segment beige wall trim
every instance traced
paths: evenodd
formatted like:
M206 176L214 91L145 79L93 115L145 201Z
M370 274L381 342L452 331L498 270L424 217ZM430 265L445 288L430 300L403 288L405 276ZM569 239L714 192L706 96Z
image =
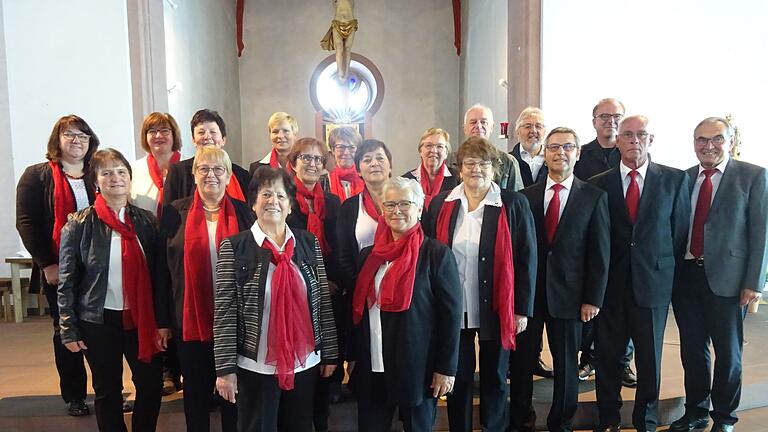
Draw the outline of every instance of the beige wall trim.
M509 120L512 124L521 111L528 106L541 106L542 39L541 35L542 23L542 0L508 0L509 17L508 36L508 110ZM510 139L510 147L515 144L515 139ZM510 136L514 134L514 130L510 130Z

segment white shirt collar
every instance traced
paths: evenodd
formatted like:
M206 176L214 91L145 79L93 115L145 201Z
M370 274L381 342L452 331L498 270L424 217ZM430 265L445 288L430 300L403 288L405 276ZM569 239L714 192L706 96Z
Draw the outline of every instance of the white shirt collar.
M724 160L714 168L719 171L723 175L726 168L727 163L728 163L730 158L729 154L726 153ZM705 169L700 165L699 165L699 169L698 174L700 177Z
M490 205L498 207L502 207L501 190L495 182L492 182L490 189L478 207L485 205ZM467 199L464 190L464 184L461 183L451 190L451 191L445 200L446 202L458 200L462 200L464 203Z
M270 163L271 155L271 150L266 156L259 161L259 163L265 164L269 164Z
M539 148L539 150L538 154L534 155L530 154L524 147L521 142L520 144L520 152L521 156L523 155L527 155L530 159L538 158L538 157L542 158L544 157L543 152L544 147L543 143Z
M570 191L572 189L572 185L574 181L574 176L572 173L570 176L560 183L566 189ZM550 189L553 185L557 183L551 177L547 176L547 179L545 192Z
M647 157L645 163L636 169L642 179L645 179L648 166L649 166L649 160ZM623 161L619 163L622 179L622 180L626 178L632 169L625 165Z
M263 246L265 239L269 239L269 240L279 251L283 251L289 239L295 237L286 223L286 233L285 240L283 245L277 245L275 241L267 236L260 227L257 220L252 226L251 229L254 239L259 246Z

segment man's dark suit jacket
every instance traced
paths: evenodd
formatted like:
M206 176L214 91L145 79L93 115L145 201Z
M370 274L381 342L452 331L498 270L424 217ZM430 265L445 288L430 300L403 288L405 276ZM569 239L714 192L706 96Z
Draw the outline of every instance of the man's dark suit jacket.
M578 178L585 181L596 175L615 167L620 163L621 157L618 148L614 148L607 156L596 139L591 142L582 146L579 159L574 168L574 175Z
M764 286L768 256L766 249L766 233L768 229L768 195L766 188L768 181L768 172L764 168L744 162L731 159L727 164L709 211L704 233L704 252L705 270L708 283L713 293L719 296L738 296L743 288L761 291ZM699 170L698 165L687 170L690 181L690 192L692 192Z
M548 169L545 162L538 171L536 179L534 179L529 164L523 160L520 152L521 144L517 142L510 153L518 162L524 187L528 187L536 183L547 180Z
M194 157L179 162L170 166L166 179L163 191L163 205L168 205L178 199L192 196L196 187L192 170ZM247 199L250 177L245 169L233 163L232 166L233 175L239 183L245 198Z
M650 308L668 305L671 299L676 264L684 255L687 240L690 212L688 177L683 171L648 161L648 166L639 204L636 223L632 225L629 220L623 191L621 174L619 166L592 178L590 182L607 192L611 222L611 259L608 283L604 302L606 307L623 302L627 276L631 274L631 286L636 304L641 307Z
M607 281L610 255L610 224L607 195L604 191L575 177L567 201L560 218L552 245L548 245L544 228L544 197L547 181L538 183L521 191L528 198L533 214L536 226L538 250L537 297L545 294L548 312L552 317L560 319L580 319L581 304L589 304L602 308Z

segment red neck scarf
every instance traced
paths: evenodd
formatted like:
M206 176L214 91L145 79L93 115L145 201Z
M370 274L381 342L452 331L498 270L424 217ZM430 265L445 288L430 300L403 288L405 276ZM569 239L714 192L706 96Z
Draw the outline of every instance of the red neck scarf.
M279 161L279 157L277 151L273 148L270 153L269 166L273 168L282 168Z
M368 215L370 217L375 221L379 219L380 214L370 193L367 187L364 187L362 194L363 206L365 211Z
M163 196L163 191L164 181L163 172L152 153L150 152L147 157L147 162L149 173L154 185L158 189L156 214L159 220L161 215ZM169 163L169 167L179 161L181 156L181 152L175 151L171 156Z
M230 176L230 180L226 188L226 192L229 197L236 199L242 202L247 202L244 195L243 190L237 178L234 173Z
M52 170L52 174L54 185L54 222L52 236L55 255L58 256L60 244L61 230L67 220L68 215L76 211L76 203L74 195L72 192L65 174L59 165L52 161L47 162Z
M330 254L331 250L325 236L324 227L324 222L326 215L326 210L324 193L319 183L316 183L311 191L296 177L294 178L297 189L297 199L301 213L308 217L307 230L316 236L319 242L323 255L326 256ZM307 200L312 201L312 211L307 201Z
M394 240L390 229L381 216L375 235L373 250L366 260L359 274L353 296L353 323L359 324L367 301L368 305L377 304L382 311L393 312L401 312L409 309L412 299L416 268L420 248L424 238L420 223L409 229L399 240ZM378 299L375 290L375 277L381 265L391 261L391 265L381 281Z
M434 180L430 181L428 170L424 167L423 162L420 166L420 183L425 195L424 208L428 209L431 201L441 190L444 178L445 162L443 162L440 166Z
M365 186L364 182L357 172L354 165L348 168L342 168L337 166L334 170L330 172L329 176L331 193L339 197L342 203L348 198L361 192ZM350 183L350 193L347 194L342 184L342 180Z
M132 329L138 327L138 359L148 364L155 353L159 352L156 342L157 338L157 328L155 320L151 278L149 270L134 227L130 217L126 214L125 223L119 221L118 216L113 210L108 207L102 195L98 194L95 201L94 206L97 217L110 228L121 235L122 286L124 307L122 315L124 329Z
M271 251L271 261L276 267L272 276L271 291L271 298L266 363L275 365L279 387L284 390L290 390L294 388L294 372L296 360L303 366L308 356L314 349L314 335L311 321L307 293L302 289L303 281L291 263L294 251L294 238L287 241L283 254L278 251L268 238L264 240L262 247Z
M185 282L183 312L183 341L211 341L213 326L213 280L208 232L202 201L196 188L194 194L193 203L188 213L184 233L184 272ZM218 217L215 238L217 251L220 243L223 239L239 232L239 227L234 207L229 197L225 195L220 204L221 208Z
M514 317L514 279L513 256L511 238L505 206L502 205L500 215L497 222L496 240L494 244L493 293L493 310L498 313L500 320L500 330L502 346L506 349L515 349L516 327ZM436 237L438 241L442 242L450 247L449 240L450 219L455 207L459 200L445 201L438 215Z

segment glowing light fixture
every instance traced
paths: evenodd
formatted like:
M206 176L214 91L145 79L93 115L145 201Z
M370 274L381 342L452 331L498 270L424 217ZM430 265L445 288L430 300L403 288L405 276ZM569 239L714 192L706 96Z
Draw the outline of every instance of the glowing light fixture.
M376 82L370 70L362 64L354 60L350 64L350 72L346 82L339 82L337 76L337 69L335 61L331 63L322 70L318 77L315 90L317 99L325 114L326 120L336 123L352 123L362 121L366 113L371 107L376 98L377 92Z

